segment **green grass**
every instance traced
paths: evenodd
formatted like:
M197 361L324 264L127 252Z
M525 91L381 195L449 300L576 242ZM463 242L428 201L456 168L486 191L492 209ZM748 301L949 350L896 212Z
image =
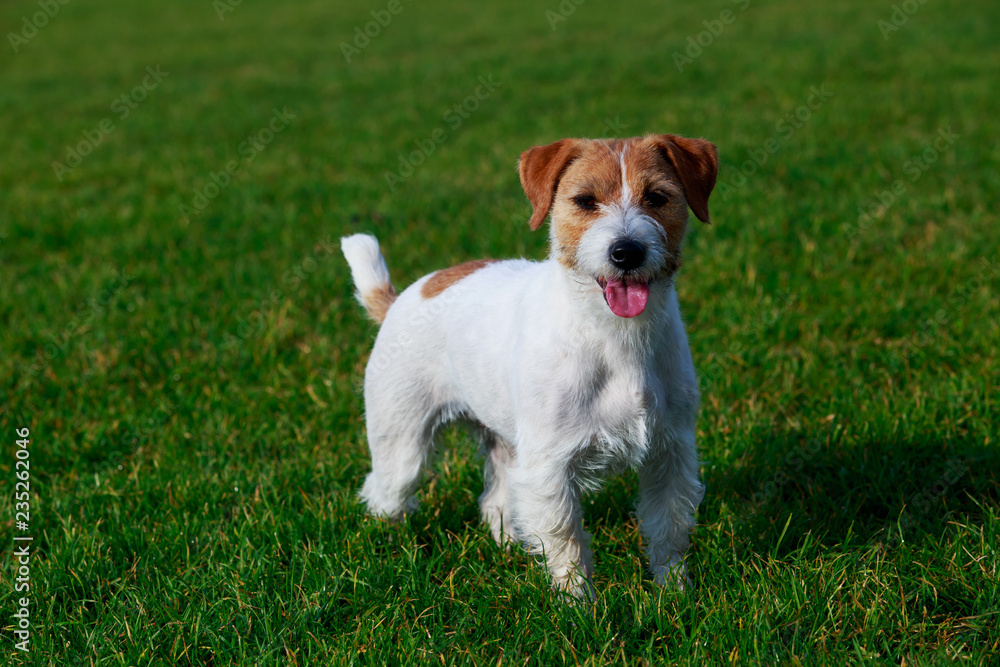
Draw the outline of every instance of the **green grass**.
M0 576L4 660L14 665L451 664L997 664L1000 654L998 390L1000 325L996 84L1000 77L996 2L927 3L885 40L877 23L892 15L892 3L735 2L582 4L552 31L545 13L560 3L410 3L348 65L339 45L388 3L241 3L220 21L210 0L128 4L99 0L66 4L27 43L0 55L0 385L1 545L13 549L16 427L31 428L31 646L26 654L13 649L14 561L6 556ZM718 143L722 165L710 226L692 225L679 291L704 397L698 430L707 493L688 560L698 588L690 595L657 592L646 574L633 509L635 477L612 480L586 503L586 524L594 534L598 598L592 614L553 602L543 570L526 555L497 549L478 519L479 468L471 441L458 430L444 433L444 452L422 492L422 510L398 527L365 517L354 495L368 466L360 385L375 331L352 298L346 262L326 246L358 230L378 233L398 286L438 268L476 257L545 257L545 233L531 234L514 166L522 149L559 138L649 132L704 136ZM196 215L180 214L257 132L283 107L296 116ZM736 18L680 73L672 56L729 7ZM115 127L61 182L51 166L105 119ZM393 191L385 176L440 127L447 138ZM168 75L123 119L111 106L158 64ZM501 83L457 128L443 114L475 91L480 75ZM20 0L0 5L2 33L18 31L39 5ZM924 169L908 165L944 127L960 136ZM808 100L813 85L833 93L799 128L778 124ZM779 148L737 188L741 165L772 138ZM858 216L899 178L901 192L869 222Z

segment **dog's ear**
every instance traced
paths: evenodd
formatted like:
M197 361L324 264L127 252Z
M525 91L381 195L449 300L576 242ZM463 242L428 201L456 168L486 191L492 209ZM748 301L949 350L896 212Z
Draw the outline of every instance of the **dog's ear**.
M669 134L653 135L653 138L673 165L682 183L689 206L699 220L709 224L708 200L716 182L718 167L717 149L714 144L702 139L692 139Z
M518 169L522 186L533 208L530 226L532 230L538 229L544 222L550 211L559 179L566 168L580 153L583 141L578 139L564 139L545 146L536 146L522 153L519 160Z

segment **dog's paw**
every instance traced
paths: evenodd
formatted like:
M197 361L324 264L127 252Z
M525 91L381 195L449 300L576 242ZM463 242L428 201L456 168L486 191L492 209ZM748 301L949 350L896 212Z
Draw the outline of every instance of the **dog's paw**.
M660 587L667 590L676 590L681 592L693 590L694 585L692 580L683 561L678 561L662 566L652 568L654 582Z
M514 547L519 546L521 542L508 532L492 532L493 539L499 548L503 550L505 554L511 554Z
M561 577L554 577L552 583L552 589L567 602L573 604L592 604L596 597L596 591L590 579L581 575L574 570L573 572Z
M509 521L505 521L500 513L494 514L483 513L483 519L489 528L492 536L497 545L505 549L509 554L511 546L520 542L511 530Z

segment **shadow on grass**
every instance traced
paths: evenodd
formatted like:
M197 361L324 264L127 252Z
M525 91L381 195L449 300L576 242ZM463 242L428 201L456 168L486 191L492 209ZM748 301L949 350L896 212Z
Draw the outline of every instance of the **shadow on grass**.
M754 443L738 461L706 470L702 478L708 488L697 519L702 525L731 520L736 542L756 551L769 551L780 542L782 554L794 549L807 533L819 544L834 545L849 540L892 548L903 539L911 542L923 536L941 536L949 520L980 522L983 514L981 503L1000 503L1000 450L970 439L945 441L875 440L855 446L829 445L822 439L807 441L797 434L772 433ZM638 486L633 472L612 479L597 493L585 500L587 524L603 523L611 530L633 522Z
M737 548L770 553L780 544L775 555L788 554L808 535L813 542L829 546L849 542L894 548L902 539L911 543L925 536L940 537L950 521L980 522L983 514L982 503L1000 502L1000 450L973 440L875 440L855 445L827 444L825 434L808 441L798 434L771 432L756 440L739 460L703 471L707 492L698 514L699 525L730 521ZM439 461L421 493L421 508L410 520L416 542L424 548L446 535L468 535L476 532L489 533L480 518L477 499L482 490L481 461L470 438L452 437L444 465ZM584 498L584 519L589 532L604 531L616 535L635 527L636 475L630 472L609 478L601 490Z
M983 513L981 502L997 502L1000 492L997 476L1000 465L1000 451L973 440L875 440L851 446L828 444L821 439L806 441L797 435L773 434L756 442L734 466L716 468L707 474L708 500L700 518L702 522L715 522L730 515L736 539L751 549L770 552L780 541L782 554L794 549L807 533L820 544L835 545L849 540L892 548L903 540L914 541L923 536L941 536L949 520L979 522Z

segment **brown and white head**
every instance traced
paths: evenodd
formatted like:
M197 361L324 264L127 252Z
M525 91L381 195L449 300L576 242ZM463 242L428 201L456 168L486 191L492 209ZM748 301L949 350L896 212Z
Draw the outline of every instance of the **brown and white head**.
M620 317L633 318L645 311L651 282L669 282L680 265L681 250L690 208L701 221L709 222L708 199L715 185L718 167L716 147L708 141L660 133L637 138L605 140L565 139L525 151L520 157L519 170L522 185L532 205L531 230L539 228L551 213L552 256L577 278L598 283L611 310Z

